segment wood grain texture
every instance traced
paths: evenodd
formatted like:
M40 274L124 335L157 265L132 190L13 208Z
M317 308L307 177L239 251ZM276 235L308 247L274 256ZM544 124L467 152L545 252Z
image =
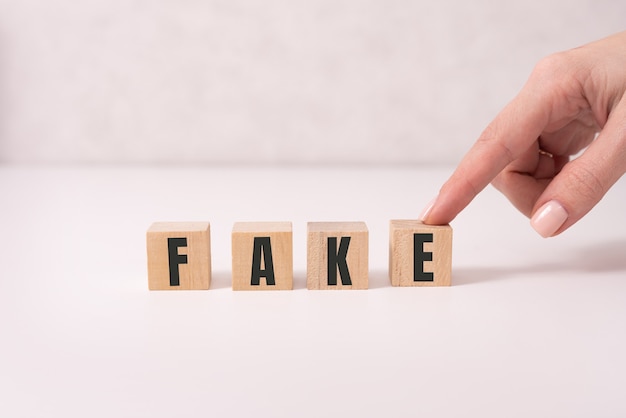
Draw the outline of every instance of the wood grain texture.
M232 290L293 290L293 249L292 222L239 222L234 224L232 232ZM263 274L257 284L252 283L255 246L255 238L269 238L262 247L257 246L257 266L263 270ZM269 284L268 267L273 273L274 285ZM271 253L271 266L267 265L265 261L270 260L269 255Z
M389 254L389 274L392 286L451 286L452 233L452 228L448 225L437 226L424 224L417 220L390 220ZM423 272L432 273L432 281L415 281L415 256L416 252L431 253L432 261L418 261L418 265L423 266ZM421 234L432 235L432 242L417 242L422 248L415 248L416 243L414 238L415 234Z
M148 281L150 290L206 290L210 288L211 271L210 223L206 222L158 222L151 225L147 232ZM186 245L175 248L175 253L181 258L186 256L186 262L176 262L177 266L179 284L174 286L170 285L170 269L173 267L170 262L170 254L168 242L169 238L179 239L186 238Z
M368 289L368 280L369 234L365 222L309 222L307 230L307 289L313 290L320 289ZM350 237L345 260L351 284L347 285L341 282L347 278L342 276L339 266L337 265L336 284L329 284L329 271L328 267L329 247L329 238L335 238L338 251L340 250L343 237Z

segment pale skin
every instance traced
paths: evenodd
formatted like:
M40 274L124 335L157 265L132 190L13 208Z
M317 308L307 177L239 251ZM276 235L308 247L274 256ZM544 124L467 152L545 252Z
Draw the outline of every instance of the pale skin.
M626 170L626 31L578 48L551 55L539 62L519 94L496 116L462 160L450 178L442 187L438 195L422 213L421 220L429 224L448 224L490 183L507 197L515 207L531 219L531 224L540 235L547 237L558 235L573 225L591 210ZM574 159L570 158L583 150L582 154Z

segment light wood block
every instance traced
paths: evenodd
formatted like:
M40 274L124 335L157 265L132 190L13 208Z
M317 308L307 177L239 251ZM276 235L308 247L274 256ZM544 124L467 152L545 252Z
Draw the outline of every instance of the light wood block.
M451 286L451 278L452 229L449 225L437 226L424 224L420 221L414 220L390 220L389 273L392 286Z
M210 223L206 222L158 222L151 225L147 232L148 281L150 290L205 290L210 288L211 272Z
M293 253L292 222L239 222L234 224L232 232L232 290L293 290Z
M307 236L307 289L368 289L368 230L365 222L309 222Z

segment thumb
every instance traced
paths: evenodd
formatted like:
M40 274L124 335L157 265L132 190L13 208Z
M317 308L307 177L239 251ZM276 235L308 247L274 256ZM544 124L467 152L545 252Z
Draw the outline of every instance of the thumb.
M561 171L550 183L538 199L532 211L531 225L539 234L545 238L560 234L585 216L603 197L606 193L626 171L626 102L623 98L609 118L602 131L595 140L580 157L565 165Z

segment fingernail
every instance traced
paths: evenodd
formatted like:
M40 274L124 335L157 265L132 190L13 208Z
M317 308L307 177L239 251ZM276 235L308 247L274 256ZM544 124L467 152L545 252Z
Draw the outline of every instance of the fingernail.
M424 222L430 213L437 199L437 197L436 197L431 200L423 210L419 216L419 220L423 222Z
M567 212L559 202L552 200L543 205L534 215L531 220L531 226L544 238L550 237L562 226L569 216Z

